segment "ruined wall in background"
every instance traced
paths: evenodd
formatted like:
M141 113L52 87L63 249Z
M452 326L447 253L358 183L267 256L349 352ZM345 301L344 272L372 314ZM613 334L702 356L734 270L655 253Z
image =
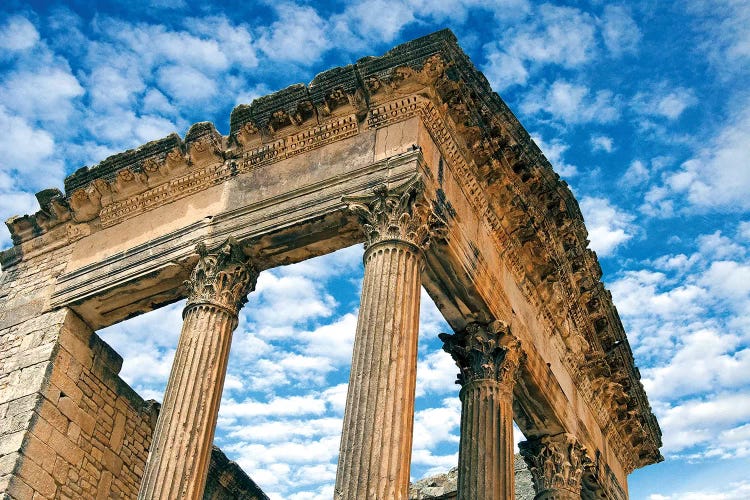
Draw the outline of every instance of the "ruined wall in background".
M409 500L457 500L457 489L458 469L454 468L447 472L428 477L418 481L410 485L409 496ZM535 493L531 474L523 458L517 453L514 458L514 462L515 500L534 500Z

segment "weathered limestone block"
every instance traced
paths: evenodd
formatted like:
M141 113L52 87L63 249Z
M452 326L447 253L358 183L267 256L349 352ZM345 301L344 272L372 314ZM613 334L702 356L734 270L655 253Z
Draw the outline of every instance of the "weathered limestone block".
M422 251L429 243L440 223L424 197L422 180L417 177L395 187L382 186L369 195L345 198L350 210L358 214L366 237L365 270L341 443L334 499L406 500L408 496L416 376L420 291L423 260Z
M512 498L514 494L513 424L512 397L518 369L523 357L519 341L510 333L510 328L500 320L489 323L471 323L462 331L455 334L440 334L445 350L453 357L459 367L458 383L462 385L460 396L462 402L461 435L459 447L458 496L462 500L498 500Z
M207 475L212 445L227 365L232 333L238 323L238 311L247 300L246 295L254 289L258 273L248 260L239 244L231 238L209 252L202 244L197 249L200 257L188 283L188 300L183 314L184 322L172 369L164 398L164 403L155 432L139 496L142 499L198 499L202 497Z

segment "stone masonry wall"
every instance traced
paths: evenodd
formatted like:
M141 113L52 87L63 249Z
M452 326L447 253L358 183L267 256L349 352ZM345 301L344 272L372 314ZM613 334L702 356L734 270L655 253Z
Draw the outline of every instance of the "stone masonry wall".
M146 403L116 375L123 360L71 311L60 311L65 318L56 339L42 386L36 396L36 404L32 409L30 422L5 493L11 498L23 499L32 498L134 498L137 493L157 412L154 403Z
M158 414L158 403L145 401L117 376L123 359L70 311L60 311L44 317L59 335L48 335L53 340L42 344L48 360L21 370L21 384L12 384L14 388L27 387L23 392L33 392L3 404L4 424L14 431L3 435L0 463L3 476L0 488L11 499L51 498L72 499L129 499L137 496L152 434ZM215 448L205 497L214 500L242 499L253 500L266 498L262 491L238 467ZM43 382L29 385L23 384L23 376L28 371L28 380ZM46 337L42 333L32 334L31 338Z
M51 369L51 361L55 351L58 337L67 316L67 311L42 312L55 281L55 277L62 272L66 264L69 248L60 248L17 263L0 272L0 492L7 491L21 455L21 450L34 417L40 398L40 394Z
M14 263L5 262L6 268L0 272L0 498L21 499L59 498L92 499L136 498L158 412L158 403L144 401L118 375L123 360L73 312L67 309L45 312L57 278L67 265L70 247L63 247L44 253L29 255ZM209 485L212 500L265 498L262 492L238 466L229 460L217 449L212 457Z

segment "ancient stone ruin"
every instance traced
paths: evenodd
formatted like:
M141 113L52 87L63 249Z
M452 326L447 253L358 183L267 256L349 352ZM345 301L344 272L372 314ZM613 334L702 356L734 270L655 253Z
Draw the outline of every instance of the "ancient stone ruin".
M454 331L440 336L458 365L462 414L456 496L464 500L512 498L514 489L513 420L527 438L521 445L538 499L627 498L628 473L660 460L660 430L648 402L626 337L592 250L576 200L512 113L462 51L450 31L441 31L317 76L309 85L297 85L238 107L231 114L229 136L220 135L211 123L196 123L183 139L174 134L79 170L65 180L65 193L50 189L39 193L40 211L8 220L14 246L0 255L0 489L9 498L264 498L256 486L212 445L232 332L259 272L364 242L365 271L335 488L336 500L407 499L415 391L420 287L424 286ZM187 297L181 336L161 411L141 399L117 376L122 359L93 332L108 325Z

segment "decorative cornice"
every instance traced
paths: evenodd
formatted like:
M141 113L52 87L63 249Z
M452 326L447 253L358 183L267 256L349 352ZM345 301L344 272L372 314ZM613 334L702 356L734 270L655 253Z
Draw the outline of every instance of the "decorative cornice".
M442 216L424 196L424 182L419 174L396 186L379 185L370 194L344 197L342 201L352 213L357 215L366 238L365 249L385 241L398 241L408 243L422 250L428 248L431 242L437 238L444 236L445 222Z
M519 442L519 449L531 472L536 492L535 498L544 499L561 498L581 498L581 482L584 471L592 462L585 449L572 434L563 433L555 436L544 436L540 438Z
M512 392L518 373L518 369L523 359L520 341L511 334L510 327L502 321L496 321L489 323L482 323L476 322L468 324L464 330L454 334L440 333L439 338L444 342L443 349L451 355L459 368L458 383L465 387L473 381L488 380L497 382L503 387Z
M588 243L586 232L575 202L565 184L558 188L557 201L550 201L550 189L541 189L542 204L535 202L536 193L525 188L544 184L546 159L536 149L510 148L516 160L492 161L492 170L484 171L484 181L477 175L482 170L475 164L471 165L458 146L461 141L452 129L457 128L428 98L414 95L379 104L370 114L378 117L371 126L382 127L419 115L456 175L476 213L483 214L500 248L506 249L505 256L525 296L541 313L551 333L557 331L565 342L558 351L581 388L581 393L592 409L601 429L609 429L619 459L627 473L638 467L660 461L661 434L637 375L624 331L609 294L599 281L602 274L595 253L585 247ZM611 413L606 400L588 388L593 377L586 368L589 357L612 345L616 341L623 346L618 355L605 357L606 377L618 372L622 377L608 381L611 386L628 387L623 396L636 411ZM560 207L575 206L572 215ZM634 433L626 432L625 428L642 429ZM472 106L463 104L456 107L465 109ZM565 326L569 317L572 326Z
M222 243L209 251L203 243L197 245L196 250L199 255L199 260L190 277L185 283L188 292L188 296L185 311L200 305L210 305L223 308L235 316L247 301L247 294L254 290L258 274L257 269L253 266L245 255L240 244L233 238L229 238Z

